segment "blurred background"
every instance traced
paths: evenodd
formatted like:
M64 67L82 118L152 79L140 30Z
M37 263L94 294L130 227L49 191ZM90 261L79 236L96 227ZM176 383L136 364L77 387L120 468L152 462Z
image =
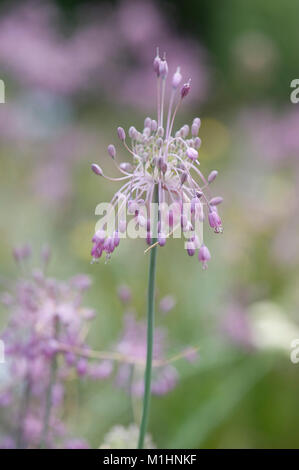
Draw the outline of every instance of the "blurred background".
M6 84L5 104L0 104L1 289L21 276L20 267L15 265L11 252L16 244L30 243L33 251L32 266L38 265L39 252L46 241L52 248L52 258L48 270L50 276L65 280L80 272L90 275L93 282L83 303L97 312L88 335L89 346L99 351L113 350L123 331L125 309L116 293L121 284L129 286L138 320L145 318L146 286L148 261L142 240L122 242L109 263L90 264L91 239L97 219L93 212L98 202L110 200L119 184L97 179L90 171L90 164L95 161L109 174L116 174L106 152L107 145L116 141L116 127L141 126L146 115L154 117L156 88L151 64L157 46L166 51L171 73L179 64L185 79L192 77L192 89L177 119L177 127L199 115L202 120L200 160L203 173L219 169L215 193L224 197L221 213L225 232L219 236L207 231L205 241L213 256L205 273L197 260L187 256L179 241L171 241L158 253L157 300L170 295L175 297L175 306L169 313L157 312L157 325L168 332L167 357L189 346L199 346L198 357L192 363L184 360L175 361L179 382L168 393L153 397L149 429L157 448L281 448L298 447L298 367L290 361L291 341L299 336L298 308L299 300L298 206L299 202L299 106L290 102L290 81L298 77L299 5L296 1L187 1L124 0L107 2L57 1L0 2L0 77ZM113 374L105 380L73 379L71 386L78 391L69 401L63 419L69 429L97 448L102 444L108 431L115 425L127 426L133 422L130 395L116 386ZM0 326L5 328L10 311L4 304L1 308Z

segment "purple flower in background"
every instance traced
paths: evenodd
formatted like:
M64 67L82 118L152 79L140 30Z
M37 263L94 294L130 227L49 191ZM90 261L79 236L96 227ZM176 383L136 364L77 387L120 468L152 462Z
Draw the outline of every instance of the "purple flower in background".
M200 101L207 97L208 69L206 63L206 55L197 42L179 36L171 25L167 17L154 2L147 0L124 0L111 9L108 2L97 8L87 7L77 11L79 25L67 37L57 28L62 19L54 5L49 2L29 1L9 9L0 19L0 63L3 69L13 76L21 87L31 87L57 94L69 96L84 91L96 90L113 100L142 108L151 106L153 101L150 92L151 86L148 70L153 47L157 44L168 50L170 70L179 62L188 76L193 76L194 99Z
M249 110L243 113L241 120L243 127L249 135L249 140L255 151L260 156L273 163L283 163L291 160L296 161L299 150L299 135L298 131L299 125L299 111L291 104L290 108L284 112L277 113L269 108L265 108L254 110Z
M219 173L214 169L206 180L199 168L198 153L201 143L198 133L201 125L199 117L193 120L191 128L187 124L174 132L174 121L179 108L189 93L191 80L181 85L182 78L179 66L172 78L169 105L167 109L165 102L166 83L168 72L168 65L165 57L160 57L158 50L152 66L157 78L157 120L147 117L142 131L138 131L133 125L128 132L131 145L127 144L125 129L118 127L117 132L118 137L130 155L130 161L118 164L114 145L108 145L108 153L121 174L118 178L109 178L95 162L91 167L95 174L108 180L122 182L123 186L114 195L108 215L120 205L118 226L112 234L108 232L106 220L102 225L98 223L98 229L92 240L93 244L91 254L94 262L106 252L106 259L110 258L111 254L120 243L120 233L126 232L126 221L123 216L125 210L134 217L137 226L146 228L148 245L157 236L153 232L153 216L151 212L153 203L158 203L158 231L157 238L160 246L164 246L167 239L179 225L186 235L203 221L205 209L208 215L209 224L216 233L222 232L221 220L216 206L223 201L220 197L210 199L209 186ZM210 256L208 249L204 246L194 231L188 241L188 254L192 255L199 249L199 258L205 269ZM165 204L173 209L165 208Z
M54 6L47 2L29 1L21 6L13 7L7 14L2 16L0 23L0 62L7 71L11 73L18 82L43 89L56 93L71 94L84 88L89 82L91 72L102 65L105 60L104 56L110 54L107 47L101 49L100 44L108 44L107 31L100 28L96 28L92 25L75 32L69 39L63 37L54 25L59 21L58 13Z
M252 334L250 324L245 308L239 302L235 302L230 305L221 321L221 330L231 342L246 349L250 349L253 347Z
M146 321L137 319L132 307L130 306L131 296L131 292L127 286L120 286L118 289L120 299L124 304L126 308L122 333L116 345L115 349L120 356L119 361L116 366L116 385L124 389L130 394L137 396L142 397L144 392L144 385L143 380L146 356L146 342L147 330ZM177 384L179 377L177 369L172 363L176 362L171 359L167 358L168 352L168 341L166 328L160 327L156 327L154 332L153 353L153 360L154 368L153 372L152 393L156 395L164 395L171 391ZM183 358L189 362L194 362L197 358L197 348L189 347L183 349L173 357L178 358ZM159 304L159 309L162 313L166 313L172 309L176 304L176 300L173 296L169 295L162 298ZM124 300L123 298L124 291L127 294ZM127 295L130 292L130 299Z
M85 275L78 275L65 282L46 276L44 270L50 258L49 247L44 247L42 251L43 269L36 269L29 271L29 259L31 251L28 245L14 248L14 257L28 274L18 281L7 295L1 297L9 313L8 322L1 336L5 345L5 374L0 386L0 407L3 407L4 414L8 413L7 436L3 437L3 446L7 447L9 442L12 447L27 448L42 446L50 448L63 445L68 434L60 418L65 400L65 389L69 376L76 373L78 377L86 376L95 379L104 378L110 375L112 368L104 361L91 363L79 355L78 350L88 352L89 348L86 342L86 329L96 313L83 305L83 294L90 286L90 278Z
M146 355L146 322L142 321L137 321L133 314L126 314L124 321L124 327L122 335L118 342L116 350L121 354L130 358L135 361L135 365L129 364L119 364L116 377L116 384L121 387L125 388L134 395L143 396L144 390L143 378L144 370L144 366ZM167 364L155 368L152 386L152 392L157 395L163 395L169 392L176 386L178 379L178 372L174 366ZM164 329L156 327L154 336L153 355L153 361L157 360L161 361L165 359L166 341L166 333Z
M191 77L195 101L203 101L207 96L209 72L206 63L206 53L198 43L189 38L179 36L166 15L158 7L156 3L151 1L126 0L121 2L117 14L120 34L127 47L127 55L132 57L131 62L135 65L128 67L123 67L122 84L119 88L119 75L117 79L117 90L119 90L119 98L126 104L144 109L152 109L156 99L152 92L152 84L149 72L153 46L160 45L162 50L167 50L167 58L170 73L174 75L178 62L187 78Z

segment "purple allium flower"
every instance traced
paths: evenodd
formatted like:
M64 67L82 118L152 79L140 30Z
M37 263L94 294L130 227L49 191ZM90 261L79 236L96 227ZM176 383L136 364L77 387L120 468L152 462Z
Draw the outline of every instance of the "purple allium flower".
M190 127L186 124L174 133L174 120L183 100L185 100L191 87L190 80L182 86L180 91L177 90L179 82L178 70L172 78L172 84L168 109L166 109L165 94L168 68L165 56L160 58L158 52L152 64L157 77L157 120L147 117L144 122L144 127L142 131L137 131L135 127L131 126L128 133L132 144L128 145L125 130L121 127L117 127L117 134L131 158L131 162L119 164L114 160L121 174L120 178L111 178L105 175L100 167L96 163L92 164L92 170L98 175L112 181L120 181L124 184L116 193L111 202L111 209L115 209L121 200L121 207L127 210L135 219L137 227L147 227L147 242L151 243L152 237L157 238L160 246L164 246L168 238L177 226L181 225L185 238L198 223L203 221L205 208L208 216L210 226L218 233L222 231L221 219L215 206L221 202L219 197L212 206L208 187L215 179L219 172L213 170L206 179L199 169L198 150L200 143L197 136L201 123L199 118L194 119L191 128L192 132L190 136ZM109 232L104 223L94 235L91 254L94 262L105 253L109 259L117 244L113 242L113 234ZM152 229L151 204L158 202L158 234L153 236ZM123 220L118 220L118 232L123 233L125 226ZM174 208L171 214L171 224L170 215L165 208L165 204ZM206 265L209 257L200 255L199 259ZM187 204L191 204L191 214L185 214ZM114 146L110 145L110 149L115 153ZM198 244L194 244L194 250L199 248ZM188 253L193 254L192 250L189 246ZM158 187L158 201L155 195ZM168 222L165 227L166 218Z
M39 446L44 432L46 396L50 395L50 409L49 426L45 446L52 448L62 443L68 436L59 418L63 410L65 389L69 375L77 371L78 377L86 376L96 380L106 378L111 372L111 366L105 361L90 364L86 359L77 355L76 349L88 351L84 333L89 322L94 316L94 311L83 306L83 294L89 287L91 283L87 275L76 275L66 282L46 277L44 271L35 269L32 273L28 272L26 277L19 279L8 294L1 297L7 310L10 313L7 324L1 336L5 344L5 373L0 385L0 406L4 414L8 414L7 432L11 433L15 439L13 446L25 448ZM18 263L31 255L27 244L13 251ZM42 265L44 269L50 257L49 247L42 249ZM20 416L19 410L27 395L26 404ZM56 370L54 380L52 373L54 361ZM3 439L3 448L8 445Z
M209 69L207 65L206 54L198 42L178 35L157 4L150 0L122 0L115 5L113 9L109 9L105 3L100 6L78 8L75 13L81 21L66 36L64 29L57 26L64 23L62 16L53 2L47 1L39 2L27 0L18 5L15 1L1 12L0 25L0 58L1 70L5 70L22 88L39 89L48 93L70 97L81 91L87 92L96 90L116 101L143 108L151 106L153 101L150 93L144 93L144 89L149 89L148 66L153 44L163 44L168 53L170 72L174 71L172 65L178 61L189 76L193 76L194 99L201 101L207 98ZM6 122L2 125L10 127L14 134L17 129ZM122 79L122 87L117 86Z
M129 390L133 395L142 396L144 392L143 376L144 372L144 366L142 363L146 358L146 322L142 321L137 321L133 314L126 314L123 333L117 345L117 351L123 355L132 359L136 363L132 364L119 364L116 377L116 384L128 390L130 382L130 378L133 377L133 382ZM178 380L178 372L174 366L167 364L154 368L154 373L152 385L152 392L157 395L162 395L167 393L173 389L176 385ZM166 333L164 329L160 328L155 328L153 351L153 360L161 360L165 359L166 341Z

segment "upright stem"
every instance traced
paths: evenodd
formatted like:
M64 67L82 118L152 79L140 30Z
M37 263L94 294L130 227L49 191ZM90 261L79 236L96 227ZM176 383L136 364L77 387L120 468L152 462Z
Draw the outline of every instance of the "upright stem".
M151 393L152 360L154 329L154 308L155 286L156 259L157 255L157 245L151 250L150 257L148 287L147 310L147 349L146 366L144 380L144 387L143 410L138 443L138 449L142 449L144 445L144 441L148 423L150 405ZM155 189L155 203L158 203L158 184ZM155 221L154 234L157 226L157 214L155 214ZM152 240L155 244L156 239Z

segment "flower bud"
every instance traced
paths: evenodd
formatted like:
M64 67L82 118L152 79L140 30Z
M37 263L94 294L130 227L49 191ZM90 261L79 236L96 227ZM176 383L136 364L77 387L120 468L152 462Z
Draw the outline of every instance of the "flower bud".
M164 233L159 233L158 236L158 242L160 246L164 246L166 243L166 237Z
M182 76L180 72L180 68L179 66L173 76L172 81L172 86L175 90L178 87L182 79Z
M144 128L150 128L151 126L151 119L150 117L146 117L144 121Z
M116 230L113 235L114 248L115 247L117 247L119 245L120 241L119 233Z
M203 263L203 269L206 269L207 267L207 260L208 262L211 258L210 252L208 248L207 248L203 243L199 249L198 256L198 260Z
M188 94L190 90L191 86L190 84L191 80L188 81L188 82L184 84L181 90L181 97L182 99L186 97Z
M162 79L166 79L166 78L168 74L168 65L166 60L164 59L163 58L160 62L159 67L159 73Z
M201 125L201 119L197 117L195 119L194 117L193 124L196 125L199 129Z
M106 232L103 230L98 230L95 234L93 238L92 239L93 242L99 243L103 243L105 240L106 236Z
M160 148L162 147L163 143L163 139L160 137L159 137L156 142L157 147Z
M154 71L156 74L158 78L160 75L160 66L161 60L159 56L159 51L157 47L157 54L155 58L154 57L153 66Z
M135 127L133 126L132 125L129 129L129 137L132 139L136 139L136 137L138 133Z
M122 127L118 127L117 132L118 136L121 141L125 141L126 135L124 129Z
M209 222L210 227L213 228L217 229L217 228L221 227L222 221L221 223L221 219L216 210L216 207L215 210L212 210L210 211L208 216Z
M215 206L221 204L223 202L223 198L221 197L213 197L209 202L209 204Z
M189 127L187 124L183 126L180 131L181 136L185 139L188 136L189 132Z
M218 171L216 170L212 170L214 171L211 171L208 177L208 182L210 183L214 181L218 174Z
M197 150L198 149L201 147L201 139L199 137L195 137L194 142L194 146Z
M108 154L110 155L112 159L114 159L116 155L116 150L114 145L112 144L110 144L107 149L108 150Z
M191 132L193 137L197 137L199 130L199 128L197 124L195 123L193 123L191 128Z
M157 129L157 122L156 120L152 120L151 123L151 131L155 132Z
M123 233L126 231L126 221L124 220L120 220L118 225L119 229L120 232Z
M133 171L133 168L131 164L127 162L123 162L119 165L122 170L130 173L131 172Z
M194 148L190 147L189 147L186 152L187 157L191 159L192 160L196 160L198 157L198 153Z
M194 256L195 252L195 246L194 242L190 241L188 241L187 244L187 252L189 256Z
M159 127L157 131L157 133L159 137L163 137L164 133L164 128L160 126Z
M99 165L98 165L94 163L91 166L92 171L97 175L103 176L103 172Z

